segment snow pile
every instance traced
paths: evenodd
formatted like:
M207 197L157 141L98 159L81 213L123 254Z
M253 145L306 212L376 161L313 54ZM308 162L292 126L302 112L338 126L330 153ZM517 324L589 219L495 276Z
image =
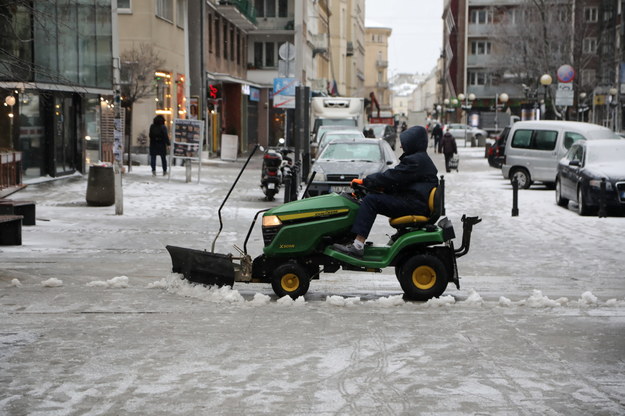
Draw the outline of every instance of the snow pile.
M333 295L326 298L326 303L330 305L342 307L347 307L362 303L360 297L346 298L339 296Z
M452 305L456 302L455 298L452 296L448 295L446 296L442 296L438 298L433 298L428 300L425 304L426 307L439 307L443 306Z
M165 288L168 292L177 294L181 296L203 300L218 303L241 303L245 301L241 294L237 291L228 286L219 287L215 286L205 286L200 284L196 284L182 278L181 274L171 273L168 277L157 282L152 283L147 286L150 288Z
M405 304L405 301L403 299L403 295L393 295L395 296L383 297L378 299L374 301L371 302L373 302L380 306L385 307L391 307L400 306Z
M86 286L91 287L116 288L128 288L129 286L128 280L129 280L127 276L118 276L113 278L106 281L93 281L86 284Z
M512 306L513 302L510 299L503 296L502 295L499 299L498 304L499 306L504 307L508 307Z
M579 306L596 306L598 303L598 298L589 291L585 291L587 292L582 293L581 297L578 301Z
M16 288L22 287L22 283L17 279L12 279L10 285L12 287L18 287Z
M51 278L40 283L44 287L58 287L63 286L63 281L56 278Z
M524 304L532 308L539 308L552 307L550 308L562 306L568 303L568 298L560 298L556 300L551 300L548 296L544 296L540 290L533 290L532 295L526 300L519 304Z
M305 304L306 302L304 297L302 296L299 297L294 300L289 296L283 296L277 300L277 304L283 306L301 306Z
M472 306L481 306L485 303L484 302L481 296L473 289L471 289L468 297L467 298L463 303L463 305Z
M271 297L267 295L260 293L256 293L253 298L249 303L254 306L263 306L269 304L271 300Z

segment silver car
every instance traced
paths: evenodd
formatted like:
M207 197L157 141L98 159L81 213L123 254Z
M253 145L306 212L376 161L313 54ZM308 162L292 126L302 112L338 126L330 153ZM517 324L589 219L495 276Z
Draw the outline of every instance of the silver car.
M455 139L472 140L480 141L480 139L485 139L488 137L488 133L484 130L465 124L455 123L451 123L445 126L445 132L451 133Z

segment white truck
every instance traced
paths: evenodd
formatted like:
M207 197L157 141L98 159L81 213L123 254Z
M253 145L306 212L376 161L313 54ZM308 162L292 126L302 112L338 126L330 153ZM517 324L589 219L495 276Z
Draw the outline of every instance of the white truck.
M311 105L311 120L313 123L313 127L311 131L312 137L314 142L318 128L323 125L332 125L353 127L362 131L364 127L365 116L364 111L364 98L348 97L313 97Z

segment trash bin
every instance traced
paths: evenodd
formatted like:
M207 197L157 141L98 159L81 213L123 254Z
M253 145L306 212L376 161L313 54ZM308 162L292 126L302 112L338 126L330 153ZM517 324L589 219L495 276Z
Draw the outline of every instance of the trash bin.
M109 206L115 204L115 194L114 171L113 166L104 166L92 165L89 169L88 182L86 196L87 204L91 206Z
M486 138L484 136L480 135L478 137L478 141L477 146L480 147L484 147L486 142Z
M470 139L471 145L471 147L476 147L476 140L475 136L471 136L471 141Z

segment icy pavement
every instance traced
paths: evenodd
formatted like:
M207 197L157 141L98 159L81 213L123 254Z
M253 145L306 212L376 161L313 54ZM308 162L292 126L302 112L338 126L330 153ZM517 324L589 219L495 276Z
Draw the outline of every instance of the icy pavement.
M202 183L185 183L184 167L174 167L172 179L151 176L148 167L136 167L124 179L124 216L114 216L114 207L86 207L86 178L36 184L12 197L37 201L37 226L23 228L23 247L0 247L0 414L15 415L198 415L270 414L275 415L600 415L625 415L625 278L624 217L587 218L555 205L553 191L538 188L519 192L520 216L511 218L512 194L510 185L483 159L484 149L461 147L460 171L446 174L446 210L460 236L461 214L482 216L483 222L475 227L470 253L458 260L462 289L450 286L441 298L424 303L405 303L392 269L378 275L341 272L313 281L305 300L277 299L268 285L236 283L233 289L211 289L189 285L172 272L166 244L209 250L219 224L216 211L243 163L215 163L202 169ZM241 246L255 212L280 203L262 201L258 160L249 166L222 213L225 223L215 251L232 252L232 243ZM263 240L257 225L247 246L251 255L260 254ZM390 231L384 218L377 222L371 240L383 242ZM432 155L440 167L442 156Z

